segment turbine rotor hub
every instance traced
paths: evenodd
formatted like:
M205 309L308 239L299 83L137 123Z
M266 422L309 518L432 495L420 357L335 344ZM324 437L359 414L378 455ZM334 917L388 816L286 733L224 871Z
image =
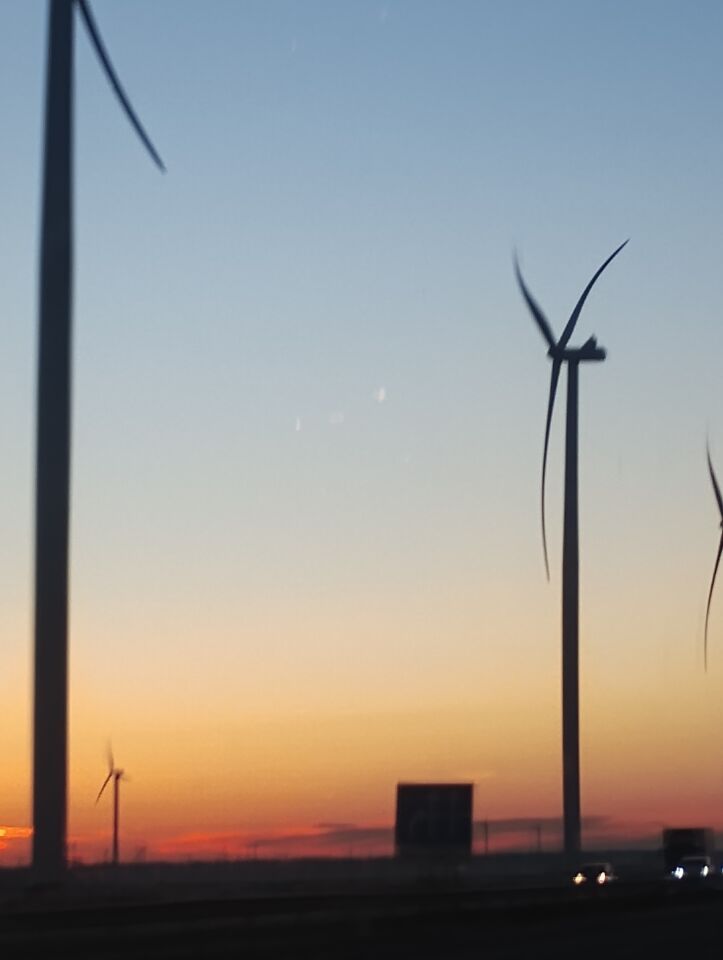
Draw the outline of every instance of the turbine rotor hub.
M606 350L597 344L596 338L591 338L579 347L567 347L560 349L552 348L547 352L550 358L568 362L601 361L606 360Z

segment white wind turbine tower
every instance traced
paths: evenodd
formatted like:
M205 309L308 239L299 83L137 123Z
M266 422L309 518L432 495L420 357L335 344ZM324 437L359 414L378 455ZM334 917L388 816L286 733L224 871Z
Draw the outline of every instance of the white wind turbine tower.
M66 867L68 719L68 614L71 431L73 240L74 25L77 11L104 72L126 116L159 169L165 168L133 109L113 67L97 27L88 0L49 0L48 48L44 135L40 259L38 391L37 400L35 591L35 648L33 772L33 871L37 882L61 882Z
M527 288L517 263L515 267L519 286L529 309L547 344L552 366L544 439L541 487L541 507L543 546L546 571L549 580L549 568L545 516L545 493L547 458L553 410L559 378L563 364L567 364L567 391L562 580L562 715L564 844L565 854L572 859L579 855L581 844L578 648L579 644L579 529L578 506L578 368L582 362L606 360L606 352L592 336L581 347L573 348L569 344L582 309L593 286L605 269L627 244L627 239L601 265L588 283L574 308L560 337L556 337L549 322Z

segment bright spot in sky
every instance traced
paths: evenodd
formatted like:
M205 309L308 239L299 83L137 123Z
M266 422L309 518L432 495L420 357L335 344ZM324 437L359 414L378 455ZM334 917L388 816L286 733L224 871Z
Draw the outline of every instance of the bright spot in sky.
M383 385L373 392L373 398L380 404L384 402L386 398L386 389Z
M7 832L5 828L0 828L0 837L5 837Z
M295 422L295 431L300 433L301 429L301 418L297 416Z

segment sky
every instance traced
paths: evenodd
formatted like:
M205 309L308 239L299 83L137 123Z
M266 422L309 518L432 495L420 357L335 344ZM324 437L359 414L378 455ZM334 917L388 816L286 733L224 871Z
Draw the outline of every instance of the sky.
M595 334L609 355L580 376L581 672L582 798L586 844L652 838L663 824L723 824L723 596L712 602L709 671L703 671L703 620L720 525L704 461L706 436L722 475L723 222L722 6L715 2L540 0L304 0L93 0L96 18L122 81L168 167L164 176L153 167L115 102L79 22L76 28L75 328L71 548L69 840L75 857L102 860L110 847L110 797L93 804L106 772L106 744L130 778L122 787L122 854L125 858L389 851L397 781L464 780L475 784L474 816L493 823L492 845L532 845L528 823L555 824L561 813L560 676L563 390L553 426L548 478L551 581L544 579L538 489L550 360L513 279L512 254L517 249L527 282L558 333L595 268L628 236L631 241L602 277L585 306L573 343ZM0 0L1 165L0 212L0 599L3 659L0 674L0 865L25 859L30 825L33 516L39 194L47 4L38 0Z

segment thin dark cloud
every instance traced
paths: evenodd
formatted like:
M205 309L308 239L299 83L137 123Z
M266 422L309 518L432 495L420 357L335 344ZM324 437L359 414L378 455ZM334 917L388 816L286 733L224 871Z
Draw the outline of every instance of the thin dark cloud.
M393 826L363 827L349 824L338 826L323 830L316 839L326 844L372 843L377 844L382 842L390 844L393 837Z
M394 828L392 824L366 826L344 821L322 821L308 828L265 834L254 834L230 832L184 834L158 846L159 852L167 854L195 851L207 853L222 850L233 855L247 855L250 851L271 856L337 855L352 848L358 853L372 855L389 855L394 849ZM508 852L530 849L535 842L535 833L539 828L544 849L556 849L562 841L562 817L528 816L473 821L474 848L479 852L486 830L491 852ZM591 815L582 819L586 843L593 847L615 849L653 848L660 845L662 824L656 821L629 821L606 815Z

